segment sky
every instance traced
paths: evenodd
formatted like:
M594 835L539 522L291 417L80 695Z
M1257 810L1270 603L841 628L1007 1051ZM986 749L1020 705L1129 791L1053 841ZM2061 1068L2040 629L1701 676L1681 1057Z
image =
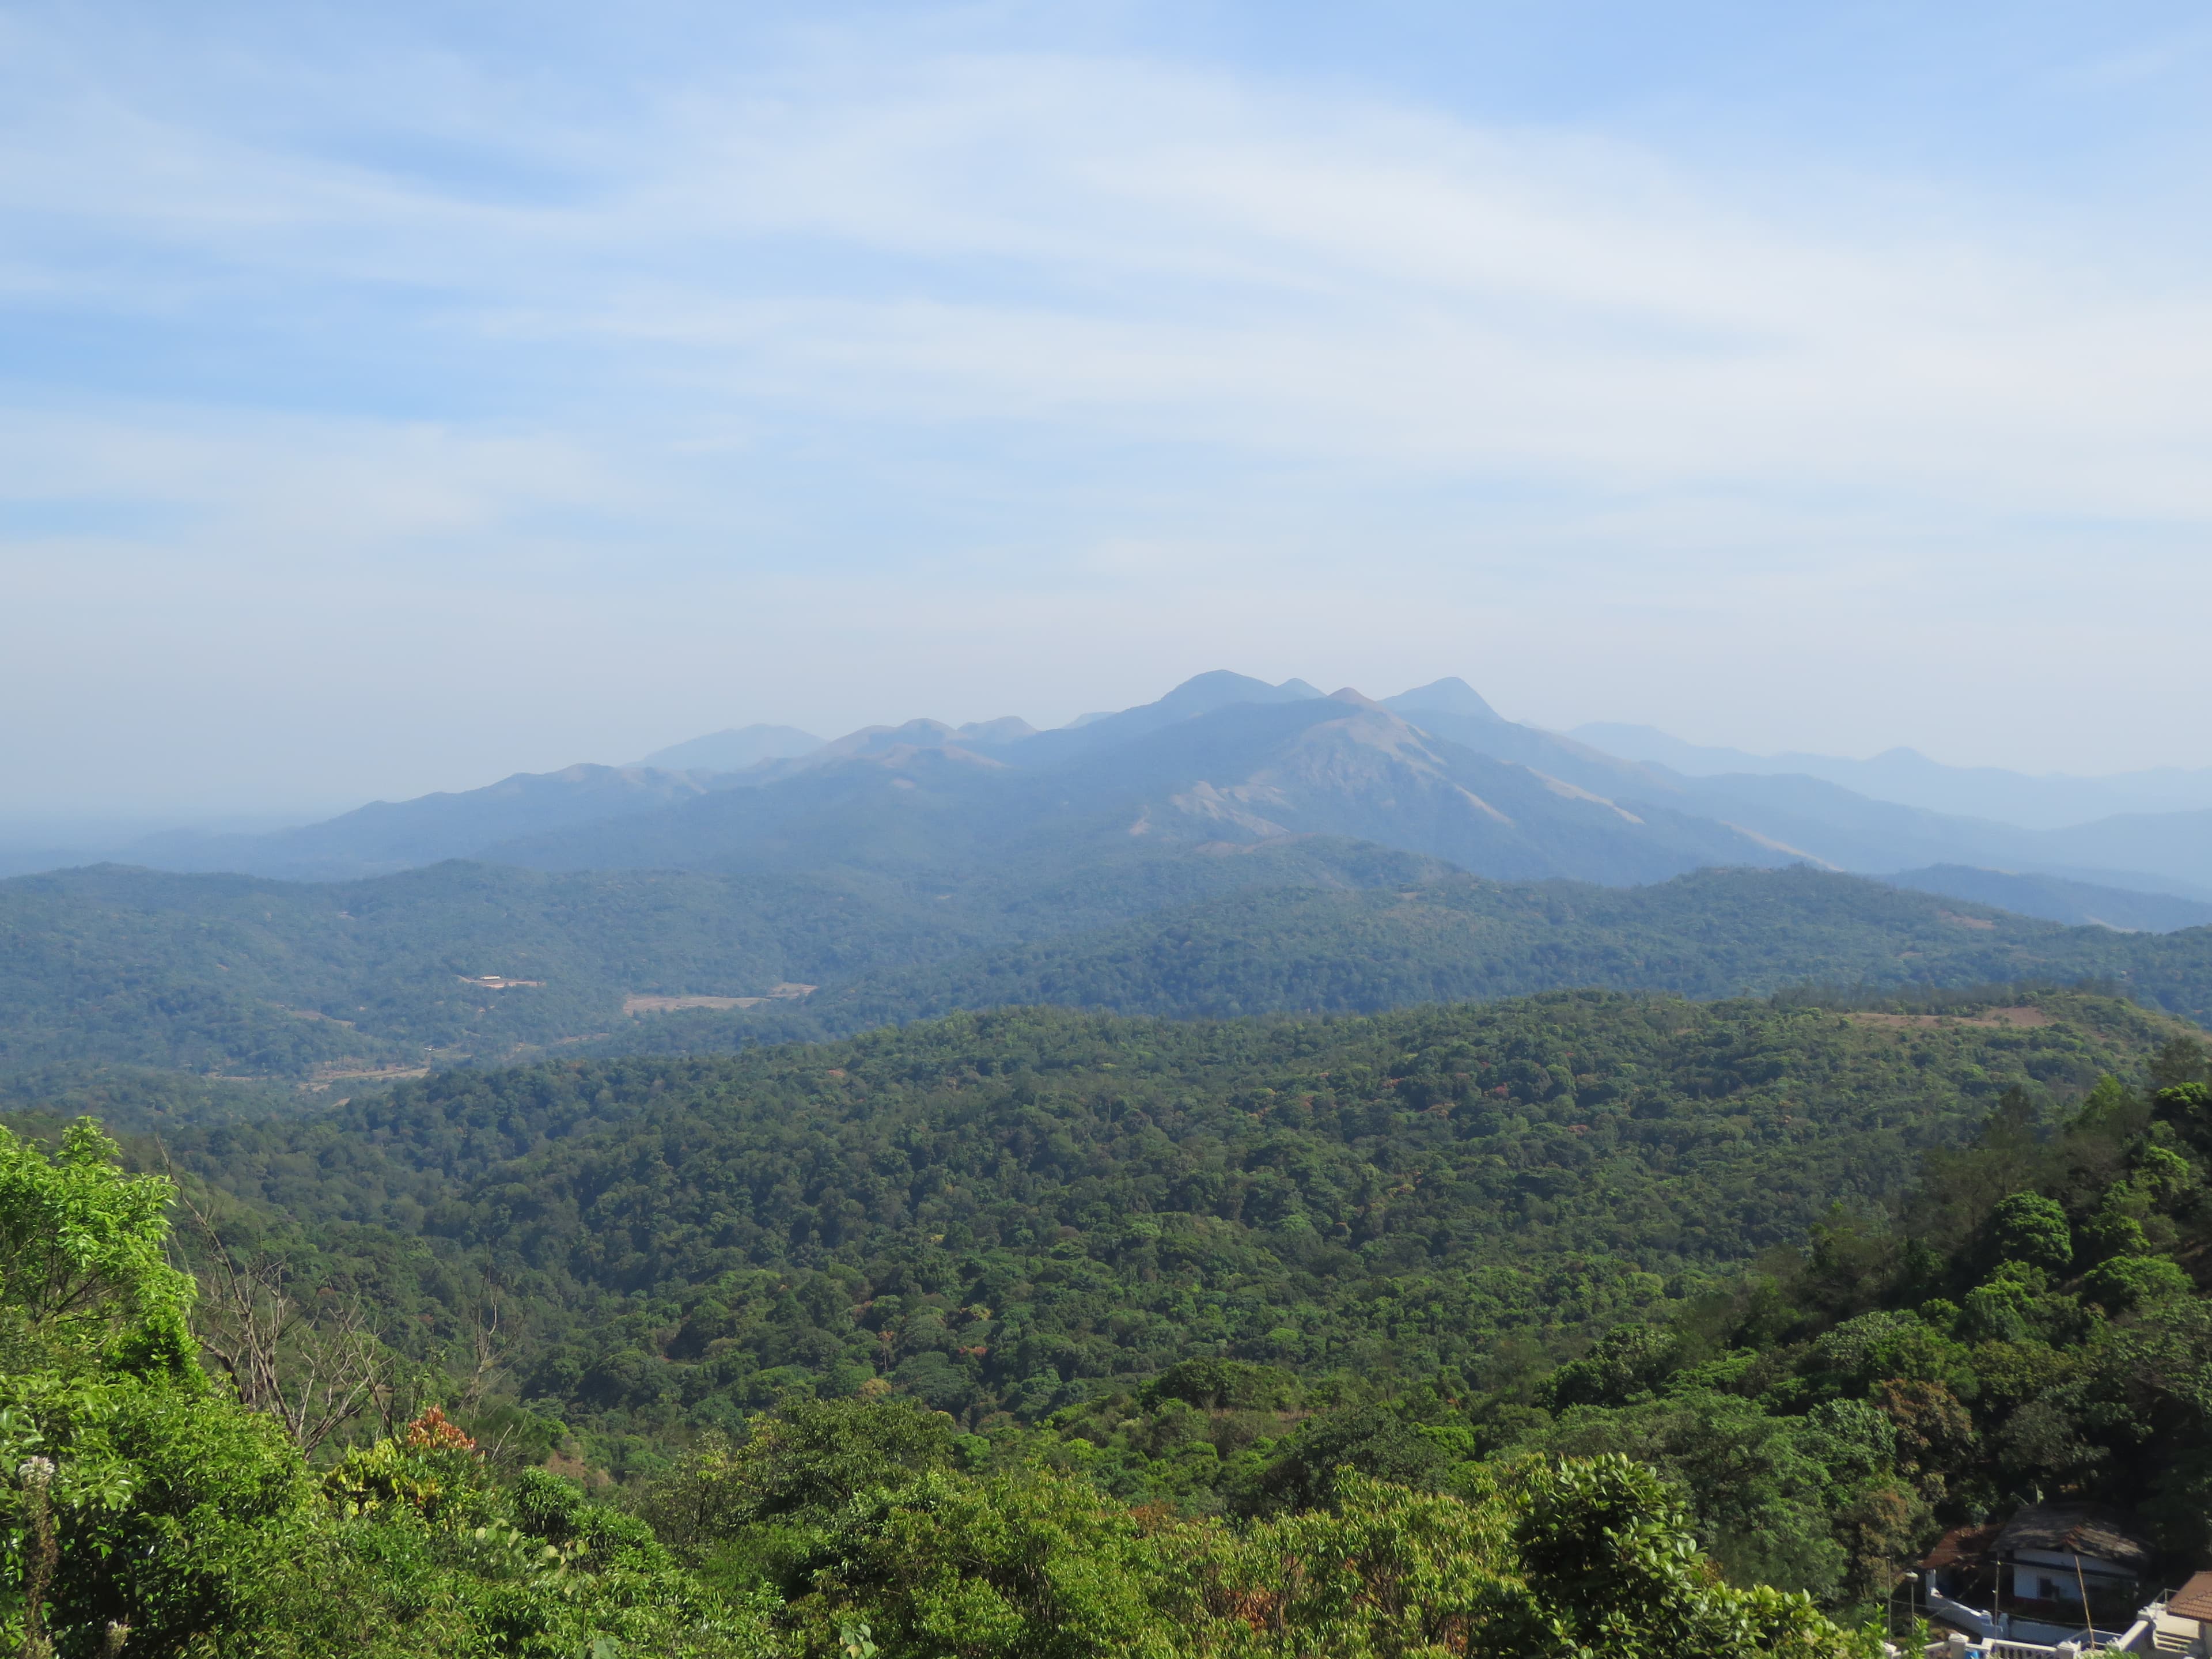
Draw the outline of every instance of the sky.
M2176 4L1311 3L769 4L69 3L0 9L0 817L307 812L646 751L757 720L832 734L876 721L1022 715L1041 725L1144 701L1211 667L1384 694L1456 673L1514 719L1647 722L1699 742L1857 755L1907 744L1948 761L2081 773L2212 763L2203 646L2212 594L2212 18Z

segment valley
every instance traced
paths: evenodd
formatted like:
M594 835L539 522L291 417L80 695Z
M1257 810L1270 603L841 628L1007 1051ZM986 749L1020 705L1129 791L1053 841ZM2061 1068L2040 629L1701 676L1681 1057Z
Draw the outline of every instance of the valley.
M733 729L673 752L700 767L582 768L359 811L299 830L151 849L201 871L106 862L0 880L0 1165L179 1183L161 1249L198 1276L207 1353L272 1332L239 1401L301 1423L319 1387L331 1438L300 1438L365 1549L435 1510L382 1511L369 1460L462 1458L500 1526L564 1528L514 1507L547 1481L586 1517L621 1514L732 1607L775 1590L781 1630L809 1602L775 1565L782 1522L698 1518L739 1458L799 1438L937 1448L901 1474L1002 1518L1012 1487L1230 1541L1341 1513L1360 1479L1395 1502L1472 1504L1521 1470L1622 1469L1722 1584L1817 1632L1863 1619L1940 1522L2057 1484L2156 1506L2172 1550L2207 1546L2188 1482L2142 1450L2160 1437L2212 1448L2181 1376L2204 1364L2212 917L2181 876L1959 863L2039 843L2097 858L2095 826L2030 830L1869 799L1811 775L1683 775L1503 720L1457 681L1376 700L1212 673L1155 702L1042 732L1018 720L873 726L834 741ZM2130 844L2164 870L2185 832L2133 825ZM479 1597L498 1571L471 1558L450 1594ZM2005 1243L2023 1205L2040 1243Z

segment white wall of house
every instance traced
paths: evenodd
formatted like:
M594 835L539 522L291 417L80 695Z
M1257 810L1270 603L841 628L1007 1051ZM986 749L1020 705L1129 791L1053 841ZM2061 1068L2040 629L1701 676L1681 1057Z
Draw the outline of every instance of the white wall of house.
M2014 1559L2010 1595L2024 1599L2081 1602L2083 1583L2094 1590L2119 1589L2135 1582L2135 1575L2113 1563L2097 1558L2039 1551L2022 1551Z

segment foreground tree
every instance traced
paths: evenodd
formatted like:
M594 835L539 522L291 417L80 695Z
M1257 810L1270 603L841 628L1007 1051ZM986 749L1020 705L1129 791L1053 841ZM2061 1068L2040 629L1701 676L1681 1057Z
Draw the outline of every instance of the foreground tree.
M675 1565L643 1522L586 1502L580 1488L539 1471L502 1486L467 1437L433 1410L398 1437L355 1451L321 1480L311 1475L284 1419L249 1407L199 1365L189 1323L194 1282L167 1262L168 1182L122 1172L112 1142L89 1121L70 1127L53 1153L0 1127L0 1466L12 1490L0 1541L7 1572L0 1638L22 1656L379 1656L495 1654L566 1659L582 1654L654 1653L672 1659L738 1659L767 1652L767 1625L757 1611L716 1598Z

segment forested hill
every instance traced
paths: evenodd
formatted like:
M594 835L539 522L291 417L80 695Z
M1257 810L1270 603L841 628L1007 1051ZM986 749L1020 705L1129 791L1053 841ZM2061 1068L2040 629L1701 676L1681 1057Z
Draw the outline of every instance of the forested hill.
M1212 854L1135 848L1079 871L998 870L927 879L853 870L766 877L683 872L543 872L465 863L326 886L106 868L0 882L0 1098L69 1087L94 1066L173 1068L204 1076L319 1083L341 1094L359 1077L465 1061L498 1063L567 1050L667 1052L841 1035L964 1007L1043 1003L1174 1016L1343 1011L1590 986L1721 997L1807 983L1950 987L1998 981L2107 981L2147 1005L2197 1020L2212 1019L2212 928L2144 936L2046 923L1961 902L1808 869L1712 871L1626 890L1570 883L1494 884L1415 856L1358 842L1317 837ZM642 998L769 999L746 1010L628 1012Z
M1172 1017L1227 1018L1279 1011L1368 1012L1428 1001L1490 999L1579 987L1652 990L1703 999L1768 992L1810 982L1903 989L1953 988L2010 980L2103 981L2152 1006L2197 1022L2212 1018L2212 927L2168 935L2121 935L2102 927L2068 928L1802 867L1780 871L1711 871L1627 890L1559 882L1507 887L1461 878L1403 890L1278 890L1238 893L1119 926L953 958L941 964L865 974L809 1001L807 1012L828 1034L887 1021L1006 1004L1046 1003ZM697 1014L633 1028L601 1048L645 1050L724 1029L734 1037L744 1023Z
M786 982L834 985L859 973L955 957L983 945L1111 924L1253 884L1312 887L1417 884L1449 873L1437 862L1358 842L1313 838L1237 857L1182 857L1139 847L1076 871L1021 868L923 880L849 868L763 877L631 871L551 875L502 866L453 863L362 881L313 884L102 866L0 882L0 1073L91 1060L291 1079L471 1059L493 1060L621 1030L631 994L757 997Z
M1766 1248L1796 1245L1834 1203L1863 1208L1911 1179L1922 1151L1966 1137L2004 1095L2052 1110L2107 1073L2136 1077L2180 1027L2124 1002L2066 993L1919 1016L1589 993L1359 1018L1176 1024L1036 1009L960 1017L843 1042L719 1058L597 1060L439 1076L317 1119L184 1130L164 1155L244 1204L227 1224L281 1246L299 1282L367 1296L418 1352L465 1348L475 1312L495 1299L514 1388L543 1417L589 1428L599 1454L621 1464L799 1389L837 1395L877 1376L975 1425L1008 1411L1026 1420L1201 1355L1381 1378L1510 1371L1628 1316L1654 1316Z

